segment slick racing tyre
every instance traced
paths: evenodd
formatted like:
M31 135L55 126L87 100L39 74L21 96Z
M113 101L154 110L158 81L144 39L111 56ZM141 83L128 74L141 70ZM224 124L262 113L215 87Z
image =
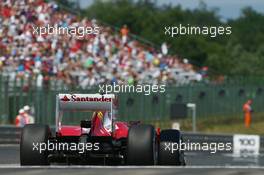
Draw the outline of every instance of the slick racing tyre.
M40 147L39 144L43 143L47 144L48 139L51 133L49 128L47 125L35 124L27 124L22 130L22 131L20 143L20 161L21 165L35 166L38 165L47 165L49 164L47 158L47 151L40 152L36 147L41 148ZM35 148L34 145L36 146Z
M179 130L168 129L166 130L162 130L160 134L160 141L159 148L158 161L159 165L185 165L184 152L179 150L180 145L181 135ZM171 145L175 144L174 145L174 146Z
M127 164L130 165L154 165L156 161L157 150L156 149L156 133L154 127L150 125L134 125L129 129L127 145Z

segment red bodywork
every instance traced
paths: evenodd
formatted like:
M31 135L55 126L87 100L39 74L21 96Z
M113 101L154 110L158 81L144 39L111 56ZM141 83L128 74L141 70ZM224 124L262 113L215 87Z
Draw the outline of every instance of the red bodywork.
M101 136L99 137L111 136L112 134L113 139L118 140L116 139L127 138L128 134L128 130L129 128L127 123L125 122L114 122L114 129L113 133L109 132L104 126L103 123L103 119L97 115L96 114L93 118L92 116L91 127L91 132L90 130L91 136ZM82 128L79 126L66 125L62 125L57 134L59 135L57 136L80 136L84 133L82 133Z

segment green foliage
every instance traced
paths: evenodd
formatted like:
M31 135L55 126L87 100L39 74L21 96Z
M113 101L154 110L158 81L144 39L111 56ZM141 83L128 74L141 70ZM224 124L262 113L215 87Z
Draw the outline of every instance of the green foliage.
M120 29L125 24L128 26L131 32L154 43L158 46L165 41L170 45L170 54L177 54L185 58L189 58L191 62L199 66L209 66L211 75L264 75L264 15L259 13L248 7L242 10L241 15L238 19L229 20L224 23L218 15L218 9L208 9L205 3L201 2L198 8L194 10L183 9L179 6L165 5L159 8L155 2L147 0L116 0L108 1L97 0L83 12L84 16L97 19ZM164 34L164 26L180 26L178 24L194 26L232 26L232 35L223 35L213 38L209 36L199 35L183 35L172 38Z

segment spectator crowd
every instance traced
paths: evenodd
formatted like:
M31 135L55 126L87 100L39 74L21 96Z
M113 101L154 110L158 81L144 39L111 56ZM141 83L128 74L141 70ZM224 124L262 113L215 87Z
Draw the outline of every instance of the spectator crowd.
M36 80L36 86L41 87L46 83L50 83L55 82L62 85L69 86L76 86L84 88L104 83L109 84L114 83L137 84L135 83L154 84L160 83L167 84L173 84L188 83L194 81L201 81L202 75L196 72L187 59L181 59L177 56L169 55L167 43L163 43L161 49L153 48L131 37L129 29L126 25L118 32L107 26L101 25L95 19L89 20L85 18L81 19L75 15L60 9L58 5L54 2L45 2L41 0L2 0L0 4L0 74L8 76L10 80ZM33 33L33 27L38 26L48 26L62 26L66 27L73 26L78 27L82 26L99 27L101 33L97 34L91 34L84 38L79 38L74 36L56 35L38 35Z

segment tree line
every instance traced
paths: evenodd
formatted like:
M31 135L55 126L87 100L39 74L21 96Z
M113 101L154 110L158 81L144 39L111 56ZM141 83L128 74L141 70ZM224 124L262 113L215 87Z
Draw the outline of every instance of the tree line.
M183 58L187 58L195 65L199 67L205 66L209 66L209 72L211 76L225 75L230 76L260 76L264 75L264 15L255 11L249 7L242 9L239 17L235 19L222 20L218 13L219 9L211 9L207 7L205 3L201 2L199 6L194 10L184 9L179 5L174 7L170 4L159 6L155 1L143 0L115 0L109 1L95 0L91 6L82 11L82 15L91 19L94 18L120 28L126 23L131 32L154 43L159 46L165 41L169 46L170 54L177 54ZM230 26L232 29L232 34L228 35L220 35L213 38L207 35L179 35L173 38L164 34L164 28L167 26L179 26L180 24L194 26L223 26L225 27Z

